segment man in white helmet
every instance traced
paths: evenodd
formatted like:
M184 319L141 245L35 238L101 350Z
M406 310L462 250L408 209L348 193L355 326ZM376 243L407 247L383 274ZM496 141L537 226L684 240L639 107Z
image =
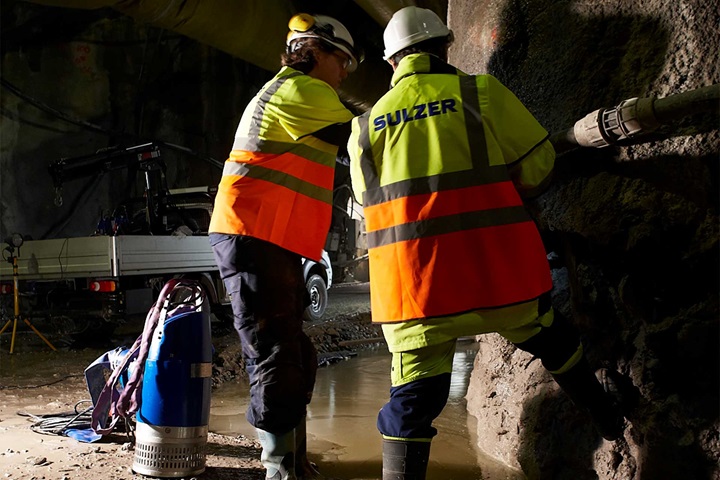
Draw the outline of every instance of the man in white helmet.
M349 145L352 182L356 198L363 203L369 251L372 318L381 325L392 356L390 401L379 412L377 426L383 437L383 480L424 480L432 437L437 433L431 422L441 413L448 399L455 343L458 338L497 331L520 348L538 356L548 371L577 404L589 410L601 434L608 440L622 436L624 419L586 362L579 338L559 312L554 311L550 303L551 277L546 255L538 230L523 205L522 197L536 193L548 182L556 157L547 132L513 94L491 75L468 76L447 63L447 50L454 36L438 16L430 10L410 6L395 13L384 31L385 58L394 69L390 90L369 111L354 120Z
M303 312L310 302L305 286L301 263L302 256L319 262L331 221L334 168L340 147L344 152L353 115L339 99L337 89L348 74L356 69L362 58L348 30L337 19L319 15L299 14L290 19L286 51L281 58L282 68L273 79L266 83L246 108L239 123L232 149L224 167L209 228L210 240L221 275L231 297L235 326L242 343L242 353L250 384L250 403L246 416L257 431L262 447L261 460L266 469L266 478L276 480L317 478L318 473L308 461L306 453L305 414L314 387L317 361L315 348L302 330Z

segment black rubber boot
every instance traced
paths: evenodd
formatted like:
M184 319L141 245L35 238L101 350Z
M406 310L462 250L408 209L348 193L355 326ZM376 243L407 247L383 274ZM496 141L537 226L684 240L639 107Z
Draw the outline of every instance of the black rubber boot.
M295 472L295 430L282 434L278 435L256 428L259 441L262 447L261 458L261 462L266 470L266 480L297 480Z
M295 429L295 443L296 447L295 458L295 470L298 480L324 480L325 478L317 469L315 464L309 461L307 454L307 440L306 417L304 417Z
M430 442L417 442L383 439L383 473L382 480L425 480L430 450Z
M623 436L625 421L620 405L619 393L606 369L598 370L597 376L591 370L586 360L583 359L566 372L561 374L553 374L553 378L568 395L576 406L588 411L598 432L607 440L613 441Z

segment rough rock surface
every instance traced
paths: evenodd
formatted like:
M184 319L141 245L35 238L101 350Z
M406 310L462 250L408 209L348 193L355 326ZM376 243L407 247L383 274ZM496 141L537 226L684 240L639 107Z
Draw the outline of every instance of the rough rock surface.
M608 366L628 375L640 395L622 440L607 443L593 431L587 416L576 410L539 364L498 337L483 337L468 395L469 410L478 417L478 434L483 449L534 478L563 479L720 478L718 275L718 165L720 138L716 116L692 115L674 119L648 137L616 147L560 151L553 187L530 205L552 256L555 276L554 306L570 317L582 333L589 360L595 367ZM449 22L458 40L451 50L450 61L468 73L492 73L513 91L552 134L566 131L579 119L601 107L611 108L628 98L653 96L663 98L720 82L717 27L720 17L716 2L649 0L638 2L602 1L449 1Z

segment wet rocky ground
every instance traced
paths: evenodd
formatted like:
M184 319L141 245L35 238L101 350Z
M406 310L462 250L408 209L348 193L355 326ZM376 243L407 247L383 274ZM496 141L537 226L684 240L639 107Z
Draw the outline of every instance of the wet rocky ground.
M3 479L72 480L127 480L149 478L134 473L131 468L135 454L132 438L119 431L94 443L83 443L67 436L55 434L52 430L62 430L63 423L90 406L83 374L83 369L107 349L73 347L51 351L29 331L18 335L13 356L9 354L9 335L0 336L0 473ZM330 305L322 321L305 325L306 332L315 344L319 354L319 363L323 365L351 358L358 350L375 347L382 341L380 327L371 324L366 284L344 286L340 285L330 290ZM207 445L206 469L201 478L209 480L252 480L265 478L259 461L260 449L255 439L242 436L229 436L209 433ZM213 322L213 342L215 353L213 364L213 381L215 385L229 381L244 381L244 371L239 357L240 345L232 326L221 322ZM52 332L46 332L51 340Z

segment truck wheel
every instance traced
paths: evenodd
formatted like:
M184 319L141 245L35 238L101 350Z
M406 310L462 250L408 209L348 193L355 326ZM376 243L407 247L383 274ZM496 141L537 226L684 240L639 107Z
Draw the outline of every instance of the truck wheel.
M306 287L310 296L311 302L304 312L304 318L308 321L319 321L324 313L328 303L328 294L326 284L322 277L317 274L313 274L308 279L306 283Z

